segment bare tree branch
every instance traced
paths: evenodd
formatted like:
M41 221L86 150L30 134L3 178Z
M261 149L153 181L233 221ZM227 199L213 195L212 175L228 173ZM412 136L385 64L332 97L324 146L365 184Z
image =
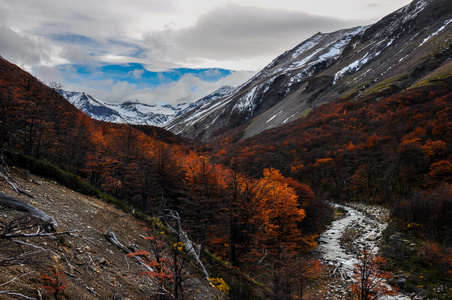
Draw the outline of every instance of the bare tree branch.
M90 292L94 294L95 296L100 297L102 297L96 292L95 291L93 288L87 286L84 287Z
M12 240L15 242L19 244L30 246L30 247L38 249L43 251L46 252L52 253L54 255L58 258L60 258L60 256L56 253L53 251L36 245L29 243L17 240Z
M34 271L31 271L31 272L17 276L10 280L4 283L0 284L0 286L2 286L12 282L21 278L30 274L34 273Z
M0 172L0 178L3 178L8 184L15 192L24 194L34 199L35 197L28 192L19 188L13 181L13 180L9 175L9 174L6 175Z
M34 237L38 237L45 236L49 237L63 235L70 235L77 232L77 230L71 230L67 231L55 233L41 232L40 232L28 234L17 233L11 234L0 235L0 238L8 238L27 237L27 238Z
M37 298L34 298L26 296L22 294L8 291L0 291L0 295L8 295L21 297L28 300L37 300Z
M121 249L128 254L132 253L132 251L130 250L121 243L118 240L114 232L109 229L111 228L109 228L106 235L105 235L108 241L115 245L119 248ZM141 257L137 256L133 256L140 264L141 265L149 271L154 273L154 269L149 266L145 263Z
M35 258L37 254L41 252L42 251L26 251L28 252L23 252L19 254L15 255L10 255L9 257L2 259L0 259L0 266L10 266L19 264L23 264L29 260Z

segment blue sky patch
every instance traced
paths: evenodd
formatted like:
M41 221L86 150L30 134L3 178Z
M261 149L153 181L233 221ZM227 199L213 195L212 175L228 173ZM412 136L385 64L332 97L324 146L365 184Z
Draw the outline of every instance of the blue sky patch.
M227 76L231 75L233 71L218 68L206 69L199 69L181 68L160 72L154 72L146 70L143 65L134 63L120 65L114 64L103 65L95 68L91 65L72 65L72 71L75 71L77 76L72 72L67 71L67 68L59 68L67 82L72 83L80 83L83 81L100 81L111 80L115 83L120 82L127 82L135 85L139 88L152 88L180 80L184 75L191 75L198 78L203 81L210 82L215 82Z

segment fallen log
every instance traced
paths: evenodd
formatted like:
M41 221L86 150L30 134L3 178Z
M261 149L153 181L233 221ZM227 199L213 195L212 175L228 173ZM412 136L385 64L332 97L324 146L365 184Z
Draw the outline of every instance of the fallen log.
M18 293L9 291L8 291L0 291L0 295L8 295L18 297L20 297L24 299L31 300L37 300L37 298L28 297L28 296Z
M58 227L58 224L55 219L47 214L43 211L32 206L20 200L0 192L0 205L8 207L14 209L28 212L32 216L42 221L48 228L45 229L48 231L55 231L55 227Z

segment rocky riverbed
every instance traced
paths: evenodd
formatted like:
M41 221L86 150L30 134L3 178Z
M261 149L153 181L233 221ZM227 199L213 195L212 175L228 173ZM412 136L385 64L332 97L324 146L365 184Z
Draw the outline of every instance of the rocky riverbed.
M352 282L352 276L354 268L354 264L358 262L357 257L362 250L366 247L371 250L376 255L379 249L379 243L382 238L382 231L386 228L389 215L389 211L381 207L361 204L332 204L338 209L346 211L343 217L333 222L328 229L320 236L316 250L323 262L332 266L332 275L340 278L329 281L328 293L326 299L345 299L348 292L348 287ZM421 299L412 297L402 294L384 298L381 299L390 300L398 300Z

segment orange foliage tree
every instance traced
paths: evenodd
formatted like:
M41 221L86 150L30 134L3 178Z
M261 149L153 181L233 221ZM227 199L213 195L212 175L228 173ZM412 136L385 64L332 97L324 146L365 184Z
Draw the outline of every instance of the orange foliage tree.
M192 236L197 244L203 249L206 245L209 229L217 223L221 206L221 201L223 192L226 188L226 184L223 175L223 167L211 163L209 157L205 156L199 156L194 153L186 155L183 159L183 165L185 173L185 177L182 186L183 194L181 198L180 210L183 217L183 221L191 231Z
M258 194L256 195L255 204L257 211L254 221L262 226L258 234L263 245L267 246L271 253L281 246L291 250L295 250L300 246L300 242L302 238L301 233L297 225L305 218L305 211L299 207L297 194L293 188L286 183L286 178L282 176L278 170L272 168L264 170L263 176L258 183Z
M211 237L210 240L211 246L217 255L229 259L233 267L239 267L247 261L247 256L251 250L250 244L257 229L257 227L251 221L255 215L256 211L253 200L256 194L256 181L249 178L237 171L228 170L224 172L226 186L221 199L221 209L219 212L219 222L214 226L210 232Z
M452 276L452 254L450 250L446 252L446 249L442 249L437 243L429 242L422 247L418 253L418 258L421 263L430 265L434 267L439 277L440 276Z
M174 281L173 274L170 268L170 261L166 258L159 252L154 250L162 250L163 246L158 243L162 242L157 241L153 243L154 249L153 254L145 250L141 249L135 250L135 252L127 254L128 257L134 257L138 256L143 260L146 265L148 270L140 273L139 275L143 275L152 278L156 279L158 283L158 289L156 293L160 299L164 299L164 295L166 294L166 284ZM154 237L148 237L145 239L154 240Z
M276 297L280 296L290 294L290 289L284 289L288 282L287 277L288 270L287 266L291 264L303 248L303 237L298 225L305 218L305 211L299 207L297 194L293 188L286 183L286 178L282 176L278 170L272 168L264 170L263 177L258 182L258 192L254 201L256 209L256 214L253 221L259 229L255 234L254 248L253 255L257 258L263 260L268 261L272 267L273 279L273 290Z
M322 268L320 260L315 260L303 257L299 259L295 265L296 271L294 279L297 280L299 285L298 290L299 299L303 298L304 289L307 283L317 279L321 276L322 272Z
M137 249L132 253L126 255L130 257L138 257L146 264L147 270L138 274L144 276L156 279L158 283L158 289L155 291L152 299L169 299L169 297L173 299L185 299L184 282L189 276L186 272L185 267L188 257L188 252L184 250L184 244L181 239L181 233L179 232L169 241L162 232L147 227L141 222L139 229L146 230L147 236L143 238L149 242L149 251L142 249Z

